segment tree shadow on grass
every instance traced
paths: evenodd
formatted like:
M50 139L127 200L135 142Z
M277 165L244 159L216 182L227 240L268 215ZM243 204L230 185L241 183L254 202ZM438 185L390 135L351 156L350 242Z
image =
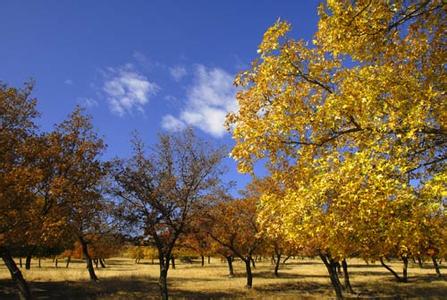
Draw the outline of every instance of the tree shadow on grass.
M34 299L59 299L63 300L80 299L159 299L159 288L156 279L140 278L107 278L95 283L84 281L46 282L29 282ZM223 292L206 292L182 290L170 286L170 296L174 299L204 299L231 298L241 296L242 294L229 293ZM19 299L16 288L15 283L10 280L0 280L0 299L11 300ZM178 281L184 279L174 279Z

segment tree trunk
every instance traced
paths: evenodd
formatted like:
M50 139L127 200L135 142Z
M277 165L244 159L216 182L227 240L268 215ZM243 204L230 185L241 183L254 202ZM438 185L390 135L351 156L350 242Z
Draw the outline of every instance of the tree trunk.
M251 262L254 270L255 268L256 270L256 266L255 261L251 256L250 258Z
M176 268L175 263L175 258L173 254L171 257L172 269L175 269Z
M88 246L87 242L82 239L84 238L79 238L82 248L83 254L85 258L87 266L87 268L89 272L90 280L96 282L98 281L98 279L95 273L93 265L92 260L88 252Z
M0 254L3 260L11 275L12 280L15 282L19 291L19 295L20 299L26 299L24 300L32 299L32 297L31 292L27 283L24 279L20 270L17 266L12 257L10 254L9 250L3 247L0 247Z
M402 282L408 282L408 257L406 256L402 256L403 266L403 271Z
M22 259L22 257L19 257L19 264L20 268L23 268Z
M93 259L93 261L97 270L99 267L99 263L97 258L95 259Z
M381 256L380 261L381 263L383 267L384 267L390 272L391 272L398 282L402 282L402 278L390 267L384 263L383 259Z
M286 256L282 263L283 264L285 264L287 261L287 259L288 261L291 256L289 255L290 256Z
M39 257L38 260L38 267L41 268L41 257Z
M26 257L25 265L25 269L29 270L31 268L31 264L32 256L36 248L36 246L33 246L28 253Z
M345 288L348 292L349 293L354 293L352 287L350 283L350 280L348 270L348 266L346 260L347 259L343 259L342 261L342 265L344 278L344 284Z
M438 264L435 256L430 257L432 258L432 260L437 276L438 277L442 277L439 266Z
M247 281L246 288L252 289L252 284L253 278L251 270L251 262L253 259L249 256L248 256L243 260L245 261L246 271L246 275Z
M336 298L339 300L343 299L342 287L337 274L335 263L328 257L320 253L319 255L321 259L326 267L329 274L332 285L336 294Z
M418 256L417 259L418 263L420 268L423 268L423 265L422 260L420 256Z
M167 300L168 298L168 293L167 276L170 263L171 259L169 255L164 256L162 253L159 253L159 261L160 271L159 284L161 295L161 299L163 300Z
M226 256L226 258L228 265L229 271L229 275L227 276L231 277L234 277L233 263L232 265L233 260L231 254L230 256Z
M208 264L211 264L211 256L208 256Z
M275 265L274 274L277 278L279 275L278 270L279 270L281 259L281 253L277 253L276 256Z
M203 255L201 255L201 265L203 268L205 261L205 259Z
M68 268L71 261L71 256L68 256L67 259L66 264L66 268Z
M54 261L55 263L55 267L58 268L58 260L56 257Z
M100 257L99 262L102 268L106 268L105 261L105 260L101 258Z

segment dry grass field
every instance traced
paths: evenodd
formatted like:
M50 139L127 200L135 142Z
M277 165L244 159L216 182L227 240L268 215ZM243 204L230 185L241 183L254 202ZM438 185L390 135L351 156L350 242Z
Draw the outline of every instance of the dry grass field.
M243 264L235 260L235 278L227 278L227 266L217 258L213 258L211 263L201 267L199 263L187 264L178 261L176 268L169 271L169 281L170 293L174 299L214 299L218 298L273 299L328 299L334 297L329 279L322 263L318 260L293 260L282 266L279 279L273 276L270 261L258 262L254 274L253 290L244 289L245 279ZM158 266L145 261L137 265L130 259L114 258L107 260L107 269L96 269L100 282L90 284L85 264L81 261L74 260L67 270L62 260L59 264L59 268L55 268L51 260L42 260L42 267L38 268L37 261L33 261L31 270L21 269L25 277L30 283L36 299L157 299L159 290L157 284ZM396 283L391 274L379 264L372 264L368 266L361 260L350 260L351 281L356 294L351 298L374 299L447 299L447 280L435 278L433 267L428 263L422 269L415 265L409 265L409 283ZM6 268L0 265L0 299L18 299ZM401 266L397 261L391 265L399 271ZM442 270L447 274L447 268Z

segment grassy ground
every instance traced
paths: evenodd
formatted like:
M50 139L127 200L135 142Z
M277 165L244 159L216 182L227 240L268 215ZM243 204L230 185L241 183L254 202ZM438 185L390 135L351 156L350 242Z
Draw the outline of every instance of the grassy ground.
M241 298L256 299L260 298L277 299L328 299L334 296L325 268L320 261L308 259L291 261L282 267L279 279L273 276L270 262L259 262L254 272L253 290L244 289L245 277L243 264L236 261L234 265L236 274L235 278L227 278L227 266L217 258L213 258L211 264L201 267L199 263L187 264L178 262L175 270L170 268L168 278L171 296L178 299ZM100 279L100 283L90 283L85 265L82 261L73 261L67 270L63 262L59 262L59 268L55 268L51 260L42 260L42 268L37 268L37 261L33 261L31 270L22 269L25 278L30 282L34 295L39 299L127 299L158 298L159 291L157 286L158 266L145 261L137 265L131 259L115 258L107 259L107 269L97 269L97 274ZM353 298L394 299L447 299L447 280L435 278L433 267L429 263L421 269L416 265L409 265L409 283L396 283L391 274L379 264L366 265L362 260L350 260L351 282L356 293ZM10 281L9 273L5 267L0 265L0 299L16 299L14 284ZM399 262L390 263L397 271L402 267ZM447 274L447 269L440 270Z

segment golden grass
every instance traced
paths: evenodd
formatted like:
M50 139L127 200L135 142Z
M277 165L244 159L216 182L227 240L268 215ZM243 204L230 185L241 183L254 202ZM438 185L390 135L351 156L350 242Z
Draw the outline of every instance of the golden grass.
M170 269L168 277L170 291L174 298L228 298L232 297L243 298L312 299L330 298L334 296L325 268L319 260L306 259L302 260L292 260L282 267L279 278L274 277L272 271L273 267L269 261L258 262L254 274L253 289L249 290L244 288L246 282L244 265L236 260L234 264L236 274L235 278L228 278L227 266L218 258L213 258L211 264L201 267L199 263L189 264L177 262L176 269ZM37 260L33 261L31 270L22 269L25 279L30 281L34 292L39 297L55 298L67 296L78 299L121 299L158 298L157 282L159 269L157 265L151 265L148 261L135 265L132 260L123 258L107 259L107 268L95 270L101 281L96 284L88 282L88 274L83 261L78 260L72 261L69 268L65 269L65 262L60 261L59 268L55 268L52 260L42 260L42 268L37 268ZM355 298L364 298L413 297L423 299L447 299L447 281L436 278L432 266L428 264L422 268L411 264L409 269L410 283L396 283L391 274L379 264L372 264L368 266L361 260L354 259L349 261L350 266L351 282L356 293ZM0 299L12 297L14 290L7 269L2 265L0 269ZM401 270L400 262L391 262L392 267L396 270Z

